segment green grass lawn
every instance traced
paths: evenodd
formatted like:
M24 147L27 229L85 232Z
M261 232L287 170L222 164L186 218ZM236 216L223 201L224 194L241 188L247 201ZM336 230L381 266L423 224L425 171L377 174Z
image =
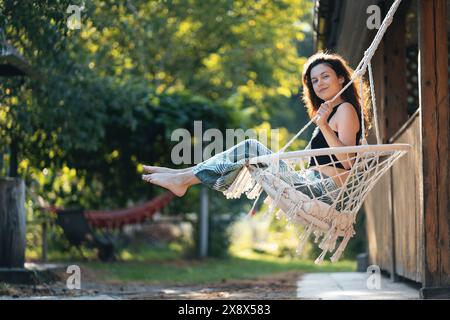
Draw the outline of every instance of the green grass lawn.
M289 271L310 272L356 271L356 261L344 260L333 264L325 261L322 265L318 266L311 260L291 258L282 258L267 254L257 253L250 250L232 254L229 259L214 259L210 258L201 260L182 258L178 247L173 245L165 248L149 249L136 253L126 251L122 253L120 262L109 263L93 262L83 263L82 266L94 271L98 280L108 282L143 282L151 284L163 283L168 284L195 284L235 279L248 279L272 273Z

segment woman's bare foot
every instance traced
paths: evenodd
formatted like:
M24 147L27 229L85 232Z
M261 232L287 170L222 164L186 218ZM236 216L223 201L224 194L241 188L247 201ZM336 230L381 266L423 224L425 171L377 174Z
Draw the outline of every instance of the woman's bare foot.
M143 165L143 170L144 172L149 174L156 173L179 173L186 172L191 169L190 168L182 169L173 169L165 167L151 166Z
M177 196L182 197L186 192L189 186L196 184L200 182L192 172L187 172L183 173L179 173L175 174L171 173L154 173L141 176L144 181L166 188Z

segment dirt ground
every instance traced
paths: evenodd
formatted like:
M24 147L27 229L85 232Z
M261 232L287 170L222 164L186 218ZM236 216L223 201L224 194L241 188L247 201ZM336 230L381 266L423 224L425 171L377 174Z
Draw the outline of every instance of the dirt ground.
M210 283L203 285L187 285L159 284L155 285L135 282L131 283L102 283L95 280L95 274L85 275L81 290L67 290L64 279L51 285L22 286L18 285L0 285L0 299L21 299L25 298L44 299L54 298L61 299L79 298L94 299L128 299L133 300L138 299L142 300L149 299L198 299L202 300L215 299L256 299L261 300L296 299L297 282L302 274L298 272L284 272L264 276L255 279L237 280L227 280L217 283Z

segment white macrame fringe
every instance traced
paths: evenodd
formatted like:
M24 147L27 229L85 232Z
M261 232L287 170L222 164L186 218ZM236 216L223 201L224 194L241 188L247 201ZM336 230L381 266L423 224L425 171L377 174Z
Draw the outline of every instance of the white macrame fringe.
M238 174L236 178L227 190L223 192L227 199L233 199L240 198L241 194L249 190L253 187L254 183L252 179L251 175L247 168L248 167L243 167Z
M305 246L314 228L313 229L313 224L310 224L305 231L301 234L299 238L299 242L298 246L296 250L296 254L300 256L303 251Z
M268 205L270 214L277 208L276 216L279 220L283 214L288 222L303 225L305 229L299 238L299 242L296 252L299 256L302 253L309 238L314 232L315 238L315 244L323 234L322 240L319 245L322 251L315 261L316 265L322 263L325 257L327 252L333 252L336 246L337 240L341 235L345 237L331 259L332 262L336 262L340 257L353 233L354 215L338 212L332 207L317 200L309 199L309 201L304 200L306 196L293 188L279 178L258 168L253 168L248 171L253 178L261 188L254 187L246 196L253 196L259 192L258 196L254 203L250 213L252 213L259 198L263 190L267 191L269 195L263 202ZM232 185L233 189L230 191L244 193L247 187L244 183L249 179L242 179L240 184ZM345 235L342 230L342 225L346 228ZM295 196L301 197L295 200Z

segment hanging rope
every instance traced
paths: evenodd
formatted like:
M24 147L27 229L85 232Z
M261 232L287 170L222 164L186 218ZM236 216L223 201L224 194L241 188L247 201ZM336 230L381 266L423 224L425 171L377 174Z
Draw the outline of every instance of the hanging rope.
M375 92L374 85L371 63L368 64L369 75L369 79L371 94L372 104L374 119L375 130L376 132L377 144L382 144L382 141L380 135L378 124L378 114L377 109Z

